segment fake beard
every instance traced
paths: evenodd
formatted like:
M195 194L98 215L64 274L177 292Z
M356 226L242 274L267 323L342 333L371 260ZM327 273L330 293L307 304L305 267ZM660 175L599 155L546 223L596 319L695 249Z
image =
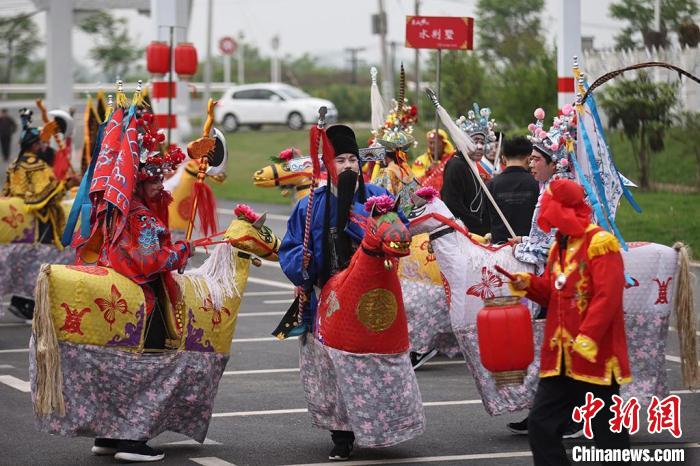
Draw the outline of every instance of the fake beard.
M337 211L336 224L338 235L336 246L336 250L340 264L346 264L350 259L352 252L350 239L344 231L348 221L358 180L358 174L351 170L345 170L338 175Z

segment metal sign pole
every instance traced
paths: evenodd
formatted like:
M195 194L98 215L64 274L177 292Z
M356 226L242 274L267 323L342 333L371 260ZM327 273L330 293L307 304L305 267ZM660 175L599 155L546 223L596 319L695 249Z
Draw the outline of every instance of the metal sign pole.
M436 78L436 95L439 100L440 94L440 82L441 76L440 78L441 64L441 49L437 49L437 55ZM437 135L440 125L440 120L439 116L436 111L435 124L435 131Z

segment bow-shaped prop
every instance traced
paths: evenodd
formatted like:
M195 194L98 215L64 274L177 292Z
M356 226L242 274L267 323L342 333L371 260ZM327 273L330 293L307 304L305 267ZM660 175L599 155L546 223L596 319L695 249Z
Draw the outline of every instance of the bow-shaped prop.
M700 84L700 78L681 68L675 65L663 62L643 62L606 73L597 79L592 83L581 97L580 102L577 103L583 104L596 88L609 81L621 75L627 71L631 71L645 68L658 67L664 68L678 72L679 78L685 76L699 84Z

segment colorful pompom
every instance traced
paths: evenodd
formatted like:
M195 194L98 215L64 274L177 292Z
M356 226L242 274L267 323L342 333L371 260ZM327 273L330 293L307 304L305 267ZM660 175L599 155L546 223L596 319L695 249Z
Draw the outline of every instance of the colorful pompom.
M439 198L439 192L435 188L430 186L426 186L419 189L415 191L416 195L424 199L428 202L432 202L435 198Z
M391 196L384 194L385 195L375 196L368 198L364 205L365 209L369 214L374 208L374 213L381 215L385 214L391 211L394 205L394 200Z
M541 108L537 108L534 112L534 117L538 120L543 120L545 117L545 111Z
M259 219L260 217L251 207L245 204L238 204L234 210L234 214L238 219L245 220L251 223L253 223Z

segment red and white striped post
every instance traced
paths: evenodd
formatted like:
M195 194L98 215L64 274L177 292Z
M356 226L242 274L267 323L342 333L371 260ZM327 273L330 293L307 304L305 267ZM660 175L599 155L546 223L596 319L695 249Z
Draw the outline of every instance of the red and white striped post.
M151 82L151 100L157 126L169 135L168 142L179 143L183 136L187 136L191 131L191 126L188 119L189 105L189 93L186 82L179 79L175 69L175 46L186 41L187 35L187 26L189 19L189 9L187 0L151 0L152 18L157 40L169 47L169 57L168 61L170 72L156 73Z
M581 7L580 0L559 0L561 8L561 15L559 23L557 55L558 85L558 107L561 109L565 104L574 102L575 98L575 83L572 69L573 65L574 57L580 57L581 53L581 25L580 21L581 13Z

